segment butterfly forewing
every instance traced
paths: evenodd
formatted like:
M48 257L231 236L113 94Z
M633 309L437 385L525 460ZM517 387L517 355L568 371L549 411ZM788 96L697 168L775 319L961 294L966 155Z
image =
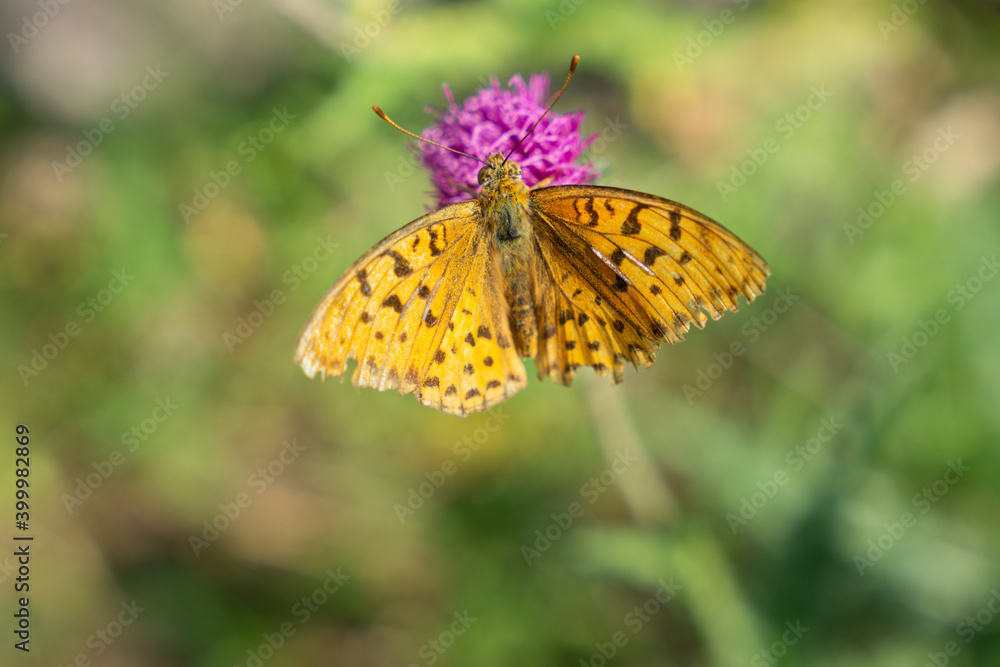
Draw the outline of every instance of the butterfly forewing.
M541 188L531 192L539 259L539 290L554 295L538 306L538 320L558 327L559 334L539 349L539 373L566 382L577 365L589 364L603 375L607 367L612 369L611 381L620 381L623 362L650 364L659 341L679 342L692 323L701 328L709 316L717 320L726 310L737 310L736 296L742 292L749 301L763 292L764 280L771 273L761 256L726 229L700 213L670 200L622 189L584 185ZM576 351L581 343L570 343L568 351L559 341L574 341L586 337L586 350Z
M526 384L523 366L512 346L495 256L478 218L477 202L463 202L422 217L383 240L353 265L325 296L299 341L296 357L308 375L342 375L348 360L356 360L352 384L416 394L421 403L455 415L483 410L515 393Z

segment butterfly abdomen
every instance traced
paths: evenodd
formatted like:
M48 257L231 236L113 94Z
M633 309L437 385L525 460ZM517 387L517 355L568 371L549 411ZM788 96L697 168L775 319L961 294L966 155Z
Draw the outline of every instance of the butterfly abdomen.
M521 357L533 357L536 349L537 327L535 315L535 300L532 291L531 268L533 264L533 233L525 214L514 207L508 207L503 212L510 218L498 218L496 230L496 237L501 273L504 283L504 296L509 307L511 329L514 335L516 349Z
M536 351L537 327L535 315L535 301L532 291L532 284L530 271L532 246L529 237L521 237L515 240L499 244L501 273L504 281L504 295L509 307L511 329L514 335L516 349L521 357L533 357Z

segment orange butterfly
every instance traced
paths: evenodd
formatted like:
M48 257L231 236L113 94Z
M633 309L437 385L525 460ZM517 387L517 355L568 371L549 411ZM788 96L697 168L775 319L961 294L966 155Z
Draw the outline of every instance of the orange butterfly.
M763 293L770 268L759 254L723 226L680 203L630 190L590 185L562 185L529 189L521 179L521 167L500 153L492 153L479 173L480 193L476 199L452 204L419 218L384 239L351 266L326 294L301 336L295 357L308 375L343 375L349 360L356 360L352 384L415 394L421 403L450 414L463 415L490 408L527 386L522 358L534 358L539 375L569 386L578 368L587 365L616 384L622 381L625 364L651 366L660 342L679 343L692 324L702 329L707 320L737 309L737 296L742 293L748 301ZM565 89L579 60L574 56L567 79L549 109ZM376 107L378 115L400 128Z

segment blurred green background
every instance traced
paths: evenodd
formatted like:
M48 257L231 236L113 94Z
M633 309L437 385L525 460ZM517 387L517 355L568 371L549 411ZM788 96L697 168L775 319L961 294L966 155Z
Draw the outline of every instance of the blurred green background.
M14 548L0 549L5 665L852 665L1000 665L999 411L1000 247L1000 16L995 2L528 2L335 1L67 3L16 0L0 7L5 42L0 61L0 318L3 533L14 537L14 426L31 428L31 653L14 650ZM374 242L419 215L430 202L427 174L409 164L408 140L370 112L373 102L414 132L425 127L447 81L461 101L490 79L546 71L559 83L574 53L582 62L557 111L585 110L587 134L616 126L590 153L608 183L680 200L722 222L760 251L774 271L765 296L661 351L656 364L613 389L586 372L571 389L537 381L492 413L460 419L422 407L411 397L307 379L292 361L297 336L330 283Z

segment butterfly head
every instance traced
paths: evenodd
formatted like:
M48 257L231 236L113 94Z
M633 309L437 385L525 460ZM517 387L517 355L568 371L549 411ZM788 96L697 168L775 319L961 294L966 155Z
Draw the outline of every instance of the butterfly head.
M515 162L507 160L502 153L497 152L490 155L487 159L485 166L482 167L478 173L478 183L482 186L484 191L498 184L503 181L521 181L521 169L519 164Z

